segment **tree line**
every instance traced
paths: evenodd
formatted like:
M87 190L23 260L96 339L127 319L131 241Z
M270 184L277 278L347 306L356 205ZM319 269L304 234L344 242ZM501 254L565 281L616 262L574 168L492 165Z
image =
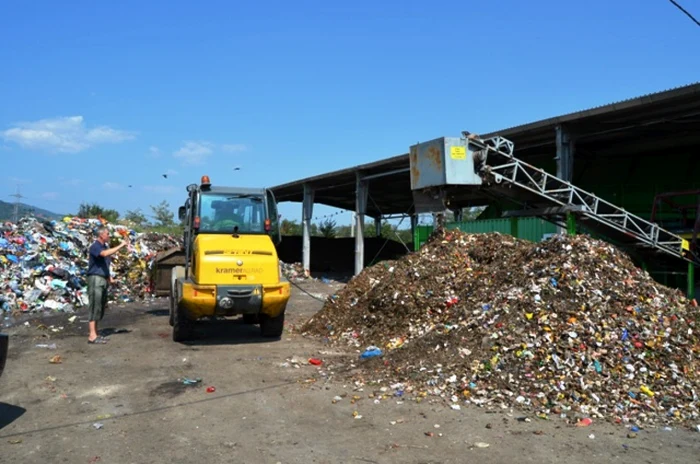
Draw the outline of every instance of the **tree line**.
M77 214L79 218L102 218L111 223L124 222L138 230L155 230L172 233L181 233L182 225L176 220L168 202L164 200L160 204L150 206L151 214L147 215L141 209L127 210L123 216L116 210L107 208L95 203L82 203ZM330 219L310 224L310 235L317 237L333 238L352 237L352 230L350 225L339 225ZM403 241L407 243L412 241L410 227L395 231L389 223L383 222L381 228L381 237L397 240L397 236ZM298 221L294 220L283 219L280 223L282 235L291 236L302 236L302 226ZM364 237L376 237L376 231L373 221L369 221L365 223Z
M182 224L176 220L168 202L164 200L157 205L150 205L151 214L147 215L140 209L126 211L123 218L117 210L105 208L95 203L81 203L77 216L81 218L103 218L112 223L125 222L136 229L144 230L146 229L176 234L182 232ZM344 238L353 236L352 225L337 225L336 221L329 218L317 223L310 224L310 235L315 237L334 238ZM413 241L410 225L404 225L399 229L385 221L381 221L381 237L400 241L408 243ZM283 219L280 223L281 232L282 236L302 236L302 224L296 220ZM364 237L376 237L376 231L374 222L370 220L365 222ZM483 209L472 209L465 212L463 220L475 220ZM446 215L447 221L454 220L453 214L449 211Z
M352 225L337 225L336 221L328 218L323 221L310 224L309 231L311 236L329 238L345 238L353 236ZM397 240L400 238L405 243L411 242L413 238L411 234L410 226L401 228L397 230L390 223L382 221L381 226L381 237ZM303 231L301 222L295 220L283 219L280 224L282 235L291 236L301 236ZM364 233L364 237L376 237L376 231L374 222L370 220L365 222Z
M181 229L181 224L175 220L175 215L171 210L168 202L164 200L157 205L150 205L151 213L149 216L139 208L132 210L127 210L122 217L117 210L105 208L98 204L94 203L82 203L79 207L77 216L81 218L103 218L111 223L125 222L136 229L153 229L171 232L176 232Z

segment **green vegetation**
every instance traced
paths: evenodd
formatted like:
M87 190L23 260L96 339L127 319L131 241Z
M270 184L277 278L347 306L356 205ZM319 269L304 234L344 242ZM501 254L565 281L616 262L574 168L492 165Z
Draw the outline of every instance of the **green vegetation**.
M167 201L163 201L159 204L150 206L153 213L151 222L145 213L139 209L126 211L123 217L115 210L107 209L97 204L81 204L77 216L83 218L103 218L111 223L124 225L134 229L138 232L155 232L173 235L180 235L184 232L182 225L176 222L174 218L174 213L170 210L170 206Z
M345 238L353 236L351 225L346 225L338 226L334 220L327 219L318 223L314 223L310 224L310 235L314 237L335 238ZM395 227L383 220L381 227L381 237L398 241L399 239L405 243L412 242L410 226L403 222L400 229L394 230ZM302 226L298 221L285 219L281 221L281 231L283 236L302 236ZM375 223L371 220L365 222L364 237L376 237Z
M100 206L96 204L81 203L81 204L77 213L77 217L86 219L89 218L103 218L109 222L114 223L118 221L120 215L118 211L111 209L107 209Z

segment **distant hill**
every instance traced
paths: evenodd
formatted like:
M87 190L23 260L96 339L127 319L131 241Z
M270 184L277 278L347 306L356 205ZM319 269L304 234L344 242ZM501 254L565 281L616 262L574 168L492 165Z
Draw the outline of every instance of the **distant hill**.
M21 203L19 213L20 217L30 214L34 215L36 217L40 217L48 219L61 219L64 215L59 214L26 204ZM15 204L13 203L5 202L0 200L0 221L7 221L13 219Z

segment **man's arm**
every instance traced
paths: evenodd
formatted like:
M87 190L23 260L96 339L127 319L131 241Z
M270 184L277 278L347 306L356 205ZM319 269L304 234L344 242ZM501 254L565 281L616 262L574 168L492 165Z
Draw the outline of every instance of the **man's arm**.
M105 257L111 256L117 252L128 244L128 240L123 240L118 246L107 249L100 252L100 256Z

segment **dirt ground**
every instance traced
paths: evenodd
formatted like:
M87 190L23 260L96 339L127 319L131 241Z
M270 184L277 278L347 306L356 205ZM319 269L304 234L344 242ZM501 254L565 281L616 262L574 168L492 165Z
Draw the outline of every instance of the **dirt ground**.
M279 342L258 338L258 326L247 326L238 321L202 325L198 339L185 345L172 342L167 317L167 300L157 300L153 303L110 308L102 326L111 334L108 345L87 345L84 311L72 324L66 315L30 319L4 331L11 335L10 357L0 383L0 462L15 463L382 463L591 463L595 462L664 463L697 463L700 455L700 433L681 429L643 429L630 439L626 428L598 422L586 428L571 427L558 419L545 421L533 417L529 423L516 420L523 414L508 409L492 415L471 406L454 411L441 404L391 400L375 401L342 381L320 375L324 369L307 364L310 357L326 359L339 355L318 342L287 332ZM296 288L288 312L288 322L293 326L310 317L322 304ZM308 281L301 285L311 293L320 295L335 292L340 286ZM183 385L183 378L203 379L193 386ZM297 369L287 361L294 357L302 361ZM61 364L49 363L54 355L61 356ZM35 346L56 343L55 350ZM348 395L333 405L335 395ZM364 398L351 404L353 394Z

